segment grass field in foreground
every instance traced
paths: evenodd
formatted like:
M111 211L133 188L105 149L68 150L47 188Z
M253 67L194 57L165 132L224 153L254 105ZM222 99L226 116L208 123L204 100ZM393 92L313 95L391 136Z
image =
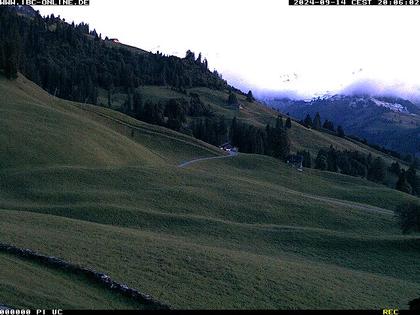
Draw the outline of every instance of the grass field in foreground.
M30 308L35 309L42 306L48 309L54 309L58 307L66 309L70 308L83 309L129 309L136 308L143 309L142 305L134 302L123 296L92 282L83 276L69 273L46 267L41 264L18 258L11 254L0 253L0 301L4 304L7 300L7 305L16 308Z
M414 298L420 289L417 267L420 256L418 237L401 236L392 214L380 207L384 201L390 205L411 197L365 181L334 174L322 177L307 171L301 174L270 158L242 155L237 158L202 162L189 169L131 167L112 169L42 169L9 173L3 171L3 192L9 192L0 206L7 210L0 211L2 237L3 241L55 255L109 273L115 278L151 294L162 301L181 308L272 308L337 308L367 308L394 305L404 309L409 298ZM367 190L371 192L364 204L347 201ZM282 176L270 175L267 171L272 168ZM297 174L302 177L287 180ZM312 184L312 190L307 189L308 182ZM26 187L20 193L17 187ZM24 233L17 233L18 226Z
M0 137L14 150L1 150L0 189L0 242L31 249L107 273L117 281L126 283L176 308L380 308L389 307L406 308L409 301L419 296L420 284L418 265L420 258L419 235L405 236L401 235L392 212L396 205L406 200L419 201L413 197L361 179L325 172L306 170L301 173L270 157L241 154L234 158L205 161L181 169L176 166L180 161L219 154L217 149L184 135L135 121L121 114L100 108L52 99L28 81L8 82L0 79L0 91L7 102L0 104ZM36 294L37 287L33 285L27 288L15 286L25 304ZM9 305L16 303L16 292L3 291L0 302ZM17 283L20 274L13 272L3 275L9 283ZM54 286L54 277L46 277L46 282ZM91 301L82 297L80 302L90 306ZM48 298L55 299L60 296L50 293ZM84 284L84 290L95 291Z

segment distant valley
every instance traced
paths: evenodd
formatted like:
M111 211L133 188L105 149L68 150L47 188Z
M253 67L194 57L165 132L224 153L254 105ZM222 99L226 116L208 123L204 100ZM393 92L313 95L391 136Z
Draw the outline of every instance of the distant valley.
M392 97L381 97L365 95L354 96L338 95L321 97L307 101L282 98L275 98L267 99L266 103L298 119L304 119L308 113L313 118L318 111L321 116L322 120L327 119L331 121L336 125L341 125L347 134L356 136L362 139L366 139L370 143L375 143L390 149L406 154L420 154L420 108L411 102L400 98Z

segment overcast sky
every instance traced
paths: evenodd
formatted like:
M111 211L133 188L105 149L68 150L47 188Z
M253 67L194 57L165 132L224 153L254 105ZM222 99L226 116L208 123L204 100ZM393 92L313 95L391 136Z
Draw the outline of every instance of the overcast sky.
M210 69L216 68L231 83L244 89L282 91L291 91L306 97L331 91L336 92L353 84L360 89L360 81L369 80L369 89L386 89L392 86L407 94L416 93L420 82L420 35L420 7L289 7L286 0L91 0L90 7L34 7L43 14L58 14L68 22L87 22L105 37L117 37L121 42L155 52L159 51L183 57L187 48L208 58Z

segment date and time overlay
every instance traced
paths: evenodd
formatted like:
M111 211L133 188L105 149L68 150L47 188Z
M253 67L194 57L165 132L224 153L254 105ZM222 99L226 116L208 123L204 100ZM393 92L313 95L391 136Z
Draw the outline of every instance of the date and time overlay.
M420 0L289 0L289 6L420 6ZM0 5L44 5L67 6L87 6L90 4L90 0L0 0ZM278 0L283 1L285 0Z

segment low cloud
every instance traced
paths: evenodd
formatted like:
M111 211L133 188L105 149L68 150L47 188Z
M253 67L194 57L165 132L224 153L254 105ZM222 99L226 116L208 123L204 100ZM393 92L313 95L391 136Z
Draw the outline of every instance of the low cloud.
M342 94L351 96L358 95L383 96L398 97L409 100L416 103L420 103L420 87L403 83L390 83L386 84L382 83L372 80L363 80L355 82L338 92L338 94Z

